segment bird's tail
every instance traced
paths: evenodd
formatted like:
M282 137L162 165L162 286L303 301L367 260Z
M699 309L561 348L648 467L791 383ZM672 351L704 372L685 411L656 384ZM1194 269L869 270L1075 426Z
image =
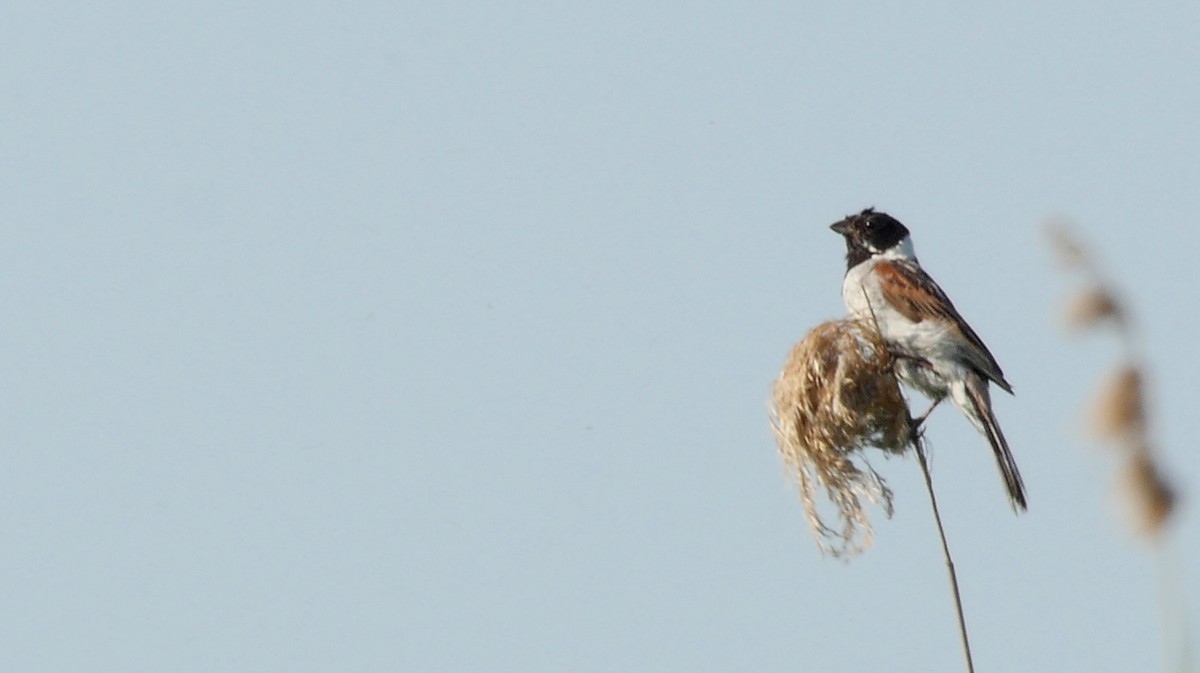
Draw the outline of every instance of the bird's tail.
M1027 505L1023 482L1017 465L991 407L987 381L981 377L968 377L966 388L968 400L974 408L975 414L992 448L1014 509L1027 510Z

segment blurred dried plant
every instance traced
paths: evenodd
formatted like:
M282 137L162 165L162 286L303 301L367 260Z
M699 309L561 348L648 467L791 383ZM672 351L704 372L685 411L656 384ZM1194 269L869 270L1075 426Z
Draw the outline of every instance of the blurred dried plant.
M1154 537L1162 530L1175 505L1176 496L1170 485L1166 483L1156 464L1151 458L1148 451L1143 449L1134 454L1127 462L1124 468L1123 480L1130 502L1134 505L1133 518L1134 524L1142 533Z
M1096 326L1103 320L1110 319L1120 324L1122 317L1117 300L1105 290L1101 288L1094 288L1080 292L1066 309L1066 324L1069 329L1080 330Z
M1068 304L1065 313L1067 326L1077 330L1111 327L1123 347L1125 359L1099 389L1090 413L1089 424L1091 432L1099 439L1112 442L1118 447L1126 487L1123 492L1138 524L1138 530L1153 542L1159 539L1173 513L1177 500L1158 463L1149 438L1145 399L1145 375L1135 356L1135 334L1128 312L1089 254L1063 221L1047 224L1047 234L1062 263L1069 269L1079 270L1084 277L1084 287Z
M1128 363L1118 367L1101 387L1092 407L1091 430L1100 440L1135 441L1146 433L1142 375L1138 368Z
M1063 221L1048 223L1047 231L1053 247L1066 267L1081 272L1084 286L1066 308L1066 324L1074 330L1110 328L1122 346L1124 358L1098 390L1088 418L1090 434L1117 447L1122 499L1127 506L1135 530L1166 557L1169 547L1163 543L1168 526L1177 508L1178 498L1152 448L1146 409L1146 377L1136 353L1136 335L1129 313L1093 259ZM1184 585L1179 574L1169 570L1175 566L1164 563L1159 567L1164 624L1167 629L1174 627L1176 643L1172 646L1167 640L1167 657L1176 654L1179 670L1193 670L1186 603L1182 597Z
M859 554L871 544L873 532L863 500L882 506L888 517L892 514L892 492L865 460L864 451L872 446L888 454L901 454L910 446L912 418L891 367L891 356L874 326L864 321L845 319L826 322L813 329L791 351L774 389L770 407L771 422L779 450L799 488L807 517L823 550L838 558ZM820 513L817 494L821 489L836 509L840 525L835 528L825 523ZM861 458L861 466L854 459Z

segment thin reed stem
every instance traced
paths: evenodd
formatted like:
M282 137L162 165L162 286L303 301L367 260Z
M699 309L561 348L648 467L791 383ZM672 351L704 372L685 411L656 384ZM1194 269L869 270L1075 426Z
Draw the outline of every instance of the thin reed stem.
M1183 581L1179 565L1179 553L1169 541L1163 541L1156 550L1159 600L1163 630L1163 670L1187 673L1196 670Z
M937 503L931 475L925 453L924 441L918 424L909 415L910 441L916 452L925 480L945 559L954 601L962 645L968 673L974 673L973 662L957 576ZM873 308L864 288L864 298L871 313L871 319L877 333L881 334Z
M925 480L946 563L955 606L961 640L968 673L974 673L973 663L969 640L956 572L940 515L932 482L931 473L928 466L923 442L918 435L913 442L916 448L916 452Z

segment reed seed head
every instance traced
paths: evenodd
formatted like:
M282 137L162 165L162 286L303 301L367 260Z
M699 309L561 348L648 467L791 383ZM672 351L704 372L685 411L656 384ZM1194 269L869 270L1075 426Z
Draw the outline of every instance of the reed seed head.
M1080 330L1093 327L1105 320L1112 320L1117 323L1122 322L1122 312L1119 304L1110 292L1100 287L1095 287L1080 292L1069 304L1066 311L1066 323L1068 328L1072 330Z
M1126 494L1132 508L1135 525L1138 531L1150 540L1155 541L1163 531L1175 507L1177 499L1174 489L1170 486L1153 460L1148 449L1143 447L1131 456L1124 470L1123 479Z
M1059 217L1046 222L1045 230L1052 246L1059 258L1061 264L1066 268L1075 268L1084 267L1089 264L1088 258L1082 246L1070 232L1070 225L1066 219Z
M865 550L872 540L872 530L863 500L881 505L889 516L892 511L892 494L880 476L864 462L860 467L853 459L871 446L890 454L902 454L909 445L911 421L908 408L891 368L891 356L872 323L849 319L829 321L813 329L793 348L774 387L770 410L772 426L781 455L798 486L807 516L822 549L837 557L851 556ZM822 490L836 509L840 525L836 529L826 524L818 511L817 492Z
M1143 396L1143 378L1138 369L1132 365L1127 364L1117 368L1103 386L1094 404L1092 415L1092 430L1098 438L1113 440L1127 439L1142 434L1145 429L1145 408Z

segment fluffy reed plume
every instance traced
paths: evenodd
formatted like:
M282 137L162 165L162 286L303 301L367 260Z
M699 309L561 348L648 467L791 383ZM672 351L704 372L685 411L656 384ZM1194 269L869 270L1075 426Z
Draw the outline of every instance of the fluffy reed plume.
M1164 528L1168 518L1174 509L1176 497L1172 487L1165 481L1156 464L1151 458L1149 452L1143 449L1135 454L1125 465L1122 477L1124 487L1133 506L1133 522L1138 531L1149 538L1156 538Z
M1080 330L1097 326L1100 322L1110 319L1118 323L1122 323L1122 315L1117 300L1105 290L1100 288L1093 288L1079 293L1066 308L1066 323L1068 328L1074 330Z
M1063 218L1055 218L1047 222L1046 233L1052 246L1058 255L1058 259L1064 268L1071 269L1091 266L1090 260L1074 237L1069 231L1069 223Z
M1119 365L1100 388L1090 414L1090 428L1095 437L1116 444L1122 461L1126 495L1140 531L1151 540L1157 540L1170 518L1176 503L1174 491L1169 487L1157 462L1149 440L1145 398L1144 373L1136 363L1134 330L1125 308L1090 256L1062 221L1048 225L1048 235L1064 266L1081 271L1086 285L1070 303L1065 312L1068 326L1079 330L1112 327L1126 354L1126 363Z
M1109 440L1138 440L1146 431L1141 372L1134 366L1127 364L1116 369L1102 387L1093 405L1091 426L1094 434L1100 439Z
M803 340L794 346L774 387L770 410L772 427L779 450L799 488L807 517L823 550L837 557L853 556L869 547L873 533L863 500L881 505L889 517L892 512L892 494L883 480L864 460L861 467L853 459L871 446L890 454L902 454L910 443L911 417L891 367L891 357L872 323L846 319L823 323L809 332ZM840 527L827 526L818 509L817 494L821 489L836 508Z
M1062 222L1050 225L1048 232L1054 247L1067 267L1083 272L1085 287L1068 309L1067 324L1082 329L1111 328L1124 350L1124 363L1117 366L1098 392L1090 414L1090 428L1093 434L1117 447L1122 498L1128 507L1134 529L1164 557L1170 557L1170 546L1162 544L1179 500L1152 449L1146 410L1146 378L1141 367L1137 365L1135 331L1128 313L1097 266ZM1165 628L1175 632L1174 643L1164 639L1167 659L1176 658L1179 670L1193 670L1186 601L1183 597L1184 584L1173 563L1159 564L1162 609Z

